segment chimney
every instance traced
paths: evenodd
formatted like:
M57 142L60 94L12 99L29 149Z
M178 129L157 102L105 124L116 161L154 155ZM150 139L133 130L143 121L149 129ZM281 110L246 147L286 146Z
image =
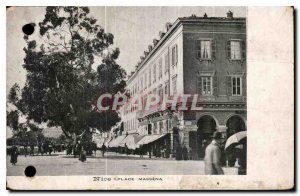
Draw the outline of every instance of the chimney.
M165 35L165 33L161 31L159 31L159 35L160 39Z
M147 57L149 53L150 52L144 51L144 56Z
M159 41L160 40L154 39L153 38L153 43L155 47Z
M172 26L173 25L169 22L167 22L165 26L166 26L166 31L168 31Z
M230 11L230 9L227 13L227 18L233 18L233 12Z
M148 45L148 49L150 53L151 52L153 48L153 46L152 45Z

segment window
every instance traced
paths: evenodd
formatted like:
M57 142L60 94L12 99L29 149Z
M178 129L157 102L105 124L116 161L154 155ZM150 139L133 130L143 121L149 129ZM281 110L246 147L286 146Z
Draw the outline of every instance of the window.
M159 61L159 76L158 77L159 79L162 78L162 58L160 58Z
M148 86L150 87L152 82L151 77L151 68L149 68L149 81Z
M198 40L197 45L197 57L201 59L211 59L211 41L209 40Z
M140 83L141 87L140 85L140 90L142 93L143 89L143 78L141 76Z
M198 79L197 84L197 88L198 94L207 95L212 95L212 77L210 76L199 76Z
M158 92L158 94L161 101L163 98L163 93L164 95L162 86L160 86Z
M157 131L156 132L157 128L157 123L155 121L154 126L153 132L156 133Z
M241 77L232 77L232 95L242 95L242 81Z
M159 124L159 133L162 133L163 129L163 121L160 121Z
M169 95L169 83L168 81L165 85L164 89L164 93L165 95Z
M227 58L231 60L245 60L246 58L246 48L245 41L241 40L230 40L228 41L227 42Z
M176 94L177 94L177 76L175 76L172 80L173 91L173 95Z
M231 59L234 60L240 60L241 58L241 42L239 41L231 41Z
M172 66L176 65L178 60L178 52L177 45L175 45L174 47L173 45L172 52Z
M153 83L157 82L156 81L156 64L154 64L153 71Z
M169 57L168 52L165 56L165 73L166 75L169 71Z
M144 89L147 89L147 73L144 74L145 80Z

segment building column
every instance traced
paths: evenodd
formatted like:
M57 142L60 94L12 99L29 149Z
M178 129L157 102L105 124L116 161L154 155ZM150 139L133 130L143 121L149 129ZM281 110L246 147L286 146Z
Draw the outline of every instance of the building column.
M227 134L227 126L225 125L219 125L217 128L218 131L222 133L223 138L226 138Z

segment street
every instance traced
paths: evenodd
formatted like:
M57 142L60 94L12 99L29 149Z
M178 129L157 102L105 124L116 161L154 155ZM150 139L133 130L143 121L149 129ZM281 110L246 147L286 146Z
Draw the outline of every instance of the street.
M41 176L59 176L82 175L204 175L204 162L198 160L180 161L176 161L173 159L167 159L159 158L149 159L148 157L142 158L131 156L122 155L110 152L108 153L107 157L102 157L100 152L97 152L97 157L88 157L86 162L82 162L70 155L58 154L43 156L29 156L19 155L17 164L14 167L10 162L10 157L7 155L7 176L17 176L24 175L24 171L27 166L31 165L35 167L37 171L36 175ZM237 168L223 168L225 173L229 175L237 175Z

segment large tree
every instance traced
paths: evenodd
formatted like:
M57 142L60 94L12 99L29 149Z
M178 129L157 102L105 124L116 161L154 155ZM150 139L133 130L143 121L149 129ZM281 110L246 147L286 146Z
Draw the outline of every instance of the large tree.
M124 92L126 72L115 62L120 52L118 48L112 49L114 37L111 33L106 33L102 27L97 24L97 20L89 15L89 7L47 7L45 17L43 21L39 23L40 40L33 40L25 34L24 39L28 45L24 48L25 55L23 67L27 72L26 81L25 86L21 89L17 84L13 86L8 97L10 102L18 108L8 113L9 125L14 129L18 128L18 120L17 115L21 115L26 116L28 122L33 122L37 124L41 124L46 123L49 127L56 126L60 126L67 138L74 134L79 135L94 128L103 131L107 131L120 120L116 111L97 111L95 104L99 96L104 93L108 93L115 94L119 92Z

